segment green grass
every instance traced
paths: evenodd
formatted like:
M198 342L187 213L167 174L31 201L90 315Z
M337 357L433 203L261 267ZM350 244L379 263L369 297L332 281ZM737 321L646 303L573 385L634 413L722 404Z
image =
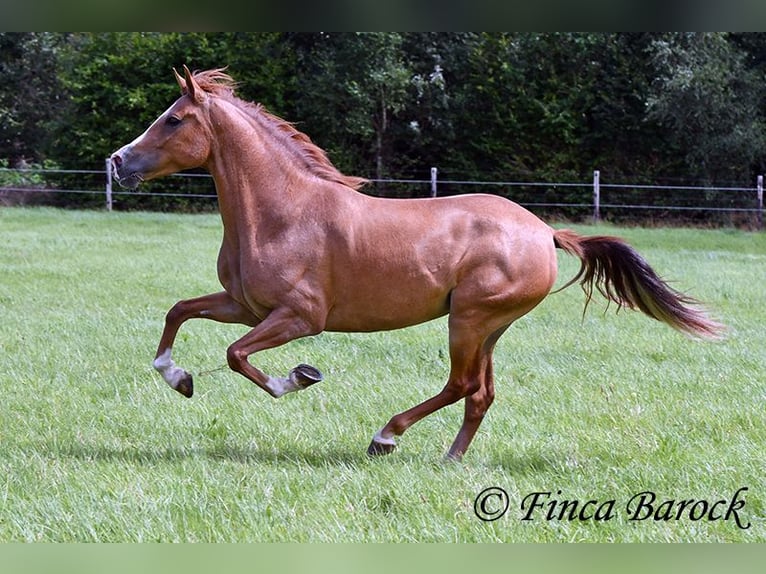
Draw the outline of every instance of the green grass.
M195 396L190 401L173 392L150 367L166 311L176 300L218 290L214 264L222 229L217 215L112 214L41 209L0 209L0 541L765 541L766 375L764 280L766 235L729 230L577 228L586 233L612 233L625 237L674 285L709 303L715 315L730 327L727 340L715 344L695 342L637 313L607 311L597 299L582 320L583 294L575 287L550 297L503 336L495 356L498 397L462 464L441 461L459 427L463 405L446 408L411 428L392 456L370 460L364 452L373 433L393 415L438 392L448 371L444 320L397 332L359 335L321 334L251 358L268 373L283 375L300 361L314 364L326 373L324 383L277 401L225 368L225 348L246 328L203 321L188 322L175 346L175 360L196 375ZM633 494L651 490L661 499L729 499L740 487L748 487L740 516L752 526L743 531L731 520L630 521L624 507ZM521 499L537 491L551 491L556 499L616 501L611 520L545 520L545 508L531 521L522 521ZM473 514L474 497L489 486L500 486L509 493L510 511L496 522L483 522ZM578 262L561 254L560 284L576 271Z

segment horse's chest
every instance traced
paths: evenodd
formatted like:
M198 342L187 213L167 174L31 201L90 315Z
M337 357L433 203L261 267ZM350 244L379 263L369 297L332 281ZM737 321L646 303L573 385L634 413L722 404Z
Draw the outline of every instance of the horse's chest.
M218 271L219 279L225 291L235 300L249 308L258 316L262 318L272 309L279 305L281 297L286 293L290 292L291 288L284 276L284 271L274 261L262 256L222 249L218 261Z

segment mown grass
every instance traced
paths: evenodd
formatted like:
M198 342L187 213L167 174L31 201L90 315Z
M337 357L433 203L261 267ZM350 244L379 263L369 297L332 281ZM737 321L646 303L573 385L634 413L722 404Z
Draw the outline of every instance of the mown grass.
M221 232L218 216L58 211L47 209L0 209L0 541L764 541L766 354L763 342L766 235L729 230L578 228L585 233L614 233L629 239L666 278L706 302L730 330L725 342L695 342L636 313L608 311L596 300L582 319L583 295L576 287L552 296L504 335L495 354L498 397L462 464L441 461L461 422L462 404L444 409L410 429L393 456L370 460L364 452L372 434L391 416L438 392L448 371L444 320L397 332L364 335L324 334L263 353L252 360L270 373L283 375L299 361L314 364L325 372L326 382L276 401L224 368L226 347L246 328L197 320L184 326L175 349L176 362L196 374L195 397L188 401L167 387L150 367L166 311L176 300L218 290L214 264ZM625 506L632 495L651 490L660 499L722 499L747 486L740 517L752 527L742 530L731 520L630 521ZM545 508L525 522L520 505L526 495L549 490L555 499L616 501L611 520L545 520ZM509 513L492 523L479 520L474 513L474 497L489 486L500 486L509 494ZM560 284L575 272L578 262L561 255Z

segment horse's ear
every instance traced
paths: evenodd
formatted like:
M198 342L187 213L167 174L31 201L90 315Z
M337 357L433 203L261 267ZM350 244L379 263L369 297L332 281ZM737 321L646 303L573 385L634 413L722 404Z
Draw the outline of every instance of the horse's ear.
M189 69L186 65L184 65L185 81L186 89L187 93L192 99L198 103L202 103L204 101L205 97L204 91L202 90L194 79L192 74Z
M186 83L183 77L179 75L179 74L175 68L173 68L173 72L175 76L177 82L181 90L182 94L185 94L187 90L186 85Z

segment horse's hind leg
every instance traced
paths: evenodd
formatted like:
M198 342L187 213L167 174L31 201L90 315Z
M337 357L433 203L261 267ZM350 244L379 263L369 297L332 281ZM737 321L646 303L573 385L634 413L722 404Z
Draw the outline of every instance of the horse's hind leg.
M193 393L193 380L191 374L176 366L171 357L173 345L180 326L186 321L193 318L206 318L220 322L253 325L257 324L258 320L254 315L235 301L225 291L213 294L177 302L166 315L164 328L153 364L154 368L159 371L165 381L175 390L187 397L191 397Z
M491 361L490 364L490 373L484 380L479 390L470 395L465 398L465 411L463 423L447 455L448 459L460 461L467 450L475 435L487 411L491 405L494 399L494 383L491 372Z
M483 366L482 343L481 337L477 337L475 330L468 325L459 325L455 318L450 316L450 347L451 371L447 384L439 394L408 410L394 416L373 438L367 452L371 455L387 454L394 451L396 444L394 436L399 436L415 423L436 411L465 397L471 396L481 390L481 379Z
M494 401L495 393L492 354L497 340L508 327L504 327L494 333L483 346L482 360L480 379L480 387L473 394L466 396L464 417L462 425L447 455L449 459L460 461L468 449L487 411Z

